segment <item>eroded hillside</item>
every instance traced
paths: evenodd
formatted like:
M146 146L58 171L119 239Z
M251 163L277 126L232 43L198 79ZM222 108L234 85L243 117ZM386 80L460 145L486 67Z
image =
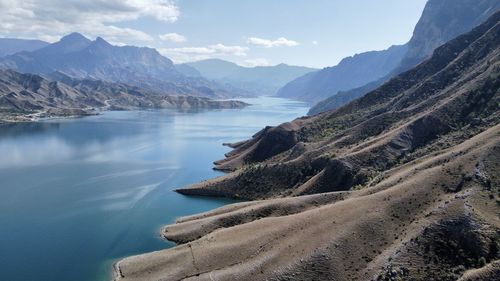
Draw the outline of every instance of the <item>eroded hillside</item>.
M340 109L262 130L250 140L231 145L235 148L225 159L216 163L217 168L234 172L178 191L185 194L228 196L249 199L266 199L227 206L207 213L179 219L177 223L161 230L164 237L183 244L171 249L127 258L115 264L116 280L482 280L495 280L499 275L500 219L499 197L500 133L499 117L500 91L500 12L483 25L437 49L429 60L393 79L376 90Z

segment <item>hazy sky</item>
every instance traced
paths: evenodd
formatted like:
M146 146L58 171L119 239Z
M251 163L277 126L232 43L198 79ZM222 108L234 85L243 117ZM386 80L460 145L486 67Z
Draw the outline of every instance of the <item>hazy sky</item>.
M233 61L243 65L260 65L284 63L318 67L333 66L344 57L365 51L384 49L394 44L403 44L409 39L427 0L198 0L5 0L0 0L0 37L37 38L53 42L68 33L75 31L80 32L92 39L99 35L113 43L155 47L163 54L177 62L189 61L215 57Z

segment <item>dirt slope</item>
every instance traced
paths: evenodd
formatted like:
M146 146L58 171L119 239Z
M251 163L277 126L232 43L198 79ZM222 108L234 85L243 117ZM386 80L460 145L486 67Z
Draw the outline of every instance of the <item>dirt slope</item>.
M194 216L179 219L177 223L162 229L163 237L183 244L171 249L127 258L115 264L115 280L389 280L498 280L500 253L500 47L500 12L484 24L438 49L429 60L395 78L364 97L338 110L264 129L250 140L235 144L225 160L216 162L217 168L234 172L178 191L185 194L212 195L264 200L235 204Z
M165 227L162 233L166 238L187 243L171 249L128 258L116 264L117 280L370 280L395 275L402 280L409 275L416 280L455 280L464 274L466 270L478 267L499 258L498 254L500 226L498 188L500 184L498 172L500 156L500 124L463 143L388 171L381 182L368 189L342 193L330 193L236 204L193 217L180 219L177 224ZM467 271L463 278L499 269L496 264L478 271Z

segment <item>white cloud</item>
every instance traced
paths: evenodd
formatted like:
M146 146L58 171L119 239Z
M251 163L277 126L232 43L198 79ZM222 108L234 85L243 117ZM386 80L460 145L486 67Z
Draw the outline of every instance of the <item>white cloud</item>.
M318 45L318 42L316 41L312 41L313 46L314 45Z
M174 53L193 54L197 55L200 54L211 54L216 52L214 50L207 47L184 47L182 48L160 48L161 52L168 53Z
M215 51L215 53L222 54L237 56L238 56L242 57L247 55L248 48L239 46L228 46L221 44L217 44L209 47L209 49L211 49Z
M222 44L216 44L205 47L193 47L171 48L159 48L158 50L161 54L166 56L173 60L176 63L181 63L206 59L213 58L221 58L235 56L239 57L243 57L247 56L248 47L238 46L229 46Z
M153 17L161 21L170 22L178 21L177 20L180 14L178 7L170 0L130 0L128 1L134 6L141 10L144 15L148 15Z
M247 39L247 43L258 46L267 48L280 47L287 46L285 47L298 46L299 42L287 39L288 38L281 37L275 40L271 40L254 37L251 37Z
M187 41L186 37L177 33L166 33L168 34L159 35L158 37L162 40L164 41L168 41L176 43L182 43Z
M268 66L270 65L269 61L263 58L257 58L255 59L250 59L246 60L243 62L243 66L249 67L264 66Z
M115 23L134 20L144 17L150 17L160 21L173 22L179 18L180 11L173 1L169 0L90 0L83 1L79 0L0 0L0 35L7 37L32 37L53 41L56 37L76 31L91 37L102 36L113 42L134 40L141 41L149 41L154 39L145 32L131 28L119 27Z

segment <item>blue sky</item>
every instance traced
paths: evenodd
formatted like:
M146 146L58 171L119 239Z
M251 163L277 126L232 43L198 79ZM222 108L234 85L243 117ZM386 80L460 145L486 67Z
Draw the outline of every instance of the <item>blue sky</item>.
M272 65L280 63L320 67L336 65L343 57L370 50L381 50L395 44L402 44L408 41L425 5L426 0L222 0L85 0L0 0L0 37L34 38L55 41L65 34L75 31L80 32L91 38L101 36L113 43L153 47L177 62L183 62L215 57L232 61L244 65Z

